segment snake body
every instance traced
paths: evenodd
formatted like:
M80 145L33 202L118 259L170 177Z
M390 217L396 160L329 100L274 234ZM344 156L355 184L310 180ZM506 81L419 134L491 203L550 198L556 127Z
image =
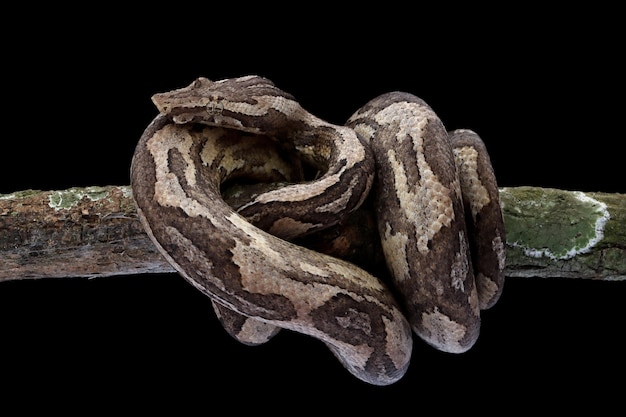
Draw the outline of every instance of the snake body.
M457 353L469 349L479 335L480 307L487 308L497 301L503 284L504 236L495 180L483 143L472 131L459 131L449 136L438 117L425 102L407 93L389 93L374 99L357 111L344 126L330 124L305 111L292 97L263 77L251 76L213 82L201 77L187 87L152 97L160 113L146 129L137 146L131 168L131 182L140 220L157 247L182 276L210 297L226 330L244 343L261 344L282 328L298 331L323 341L351 373L367 382L381 386L397 381L407 371L412 349L411 329L437 349ZM396 302L388 285L354 264L288 242L344 222L367 198L372 188L381 242L393 284L402 302ZM245 198L236 205L224 201L223 186L242 177L262 185L249 187ZM317 174L309 179L295 159ZM474 278L472 261L484 263ZM470 209L472 222L466 227L465 211ZM468 231L491 229L468 237ZM460 180L457 170L469 179Z
M348 120L348 124L368 140L376 156L378 180L375 195L376 213L383 251L394 283L402 295L406 310L415 332L431 345L445 351L463 352L473 345L478 336L480 325L479 304L471 266L460 183L447 133L441 121L424 101L407 93L388 93L375 98L360 109Z

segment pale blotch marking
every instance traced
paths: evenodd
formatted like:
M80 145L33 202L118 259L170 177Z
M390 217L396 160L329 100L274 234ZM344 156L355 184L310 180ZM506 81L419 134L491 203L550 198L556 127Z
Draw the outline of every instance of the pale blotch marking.
M288 217L284 217L275 221L268 230L269 233L282 239L288 240L304 234L315 227L319 227L319 224L307 223L296 220Z
M451 266L451 270L450 274L451 280L451 287L462 292L465 292L465 282L470 271L469 267L469 263L467 255L468 249L467 241L462 230L459 234L459 252L456 252L454 261Z
M350 362L346 362L342 359L340 359L344 365L351 369L357 370L358 373L362 372L366 367L368 361L373 353L375 348L366 344L352 345L343 341L333 338L332 339L332 344L328 343L326 344L338 358L349 358ZM325 335L325 339L329 339L328 335ZM384 376L378 375L379 379Z
M421 323L425 333L421 331L417 333L423 335L424 339L440 350L452 353L460 353L465 352L468 348L461 345L461 342L465 335L467 330L465 326L452 320L446 315L442 313L435 307L433 313L422 313L422 318Z
M387 264L394 279L400 282L410 279L410 272L406 250L409 239L407 235L400 233L392 233L391 227L389 223L387 223L385 232L382 238L382 247Z
M426 160L424 153L424 143L422 134L428 123L434 123L438 118L429 108L415 103L399 102L388 106L374 115L376 122L382 125L397 125L396 141L402 142L406 137L410 137L413 143L413 148L419 173L419 181L417 185L409 182L403 165L397 158L393 148L386 153L393 171L397 197L408 221L414 225L416 232L417 247L420 253L425 254L429 252L428 243L439 231L443 226L448 227L455 218L450 189L443 185Z
M489 193L482 183L478 173L478 151L470 145L458 148L454 148L453 150L459 174L463 194L468 201L474 221L476 221L476 217L483 207L490 203Z
M306 262L302 261L304 262L300 262L299 266L301 270L305 272L310 274L315 275L322 277L328 277L329 274L323 269L316 266L310 263Z
M506 254L505 243L502 238L500 234L499 230L496 230L496 237L492 241L492 250L496 255L498 262L498 270L502 272L505 268L506 262Z
M406 358L410 357L412 349L412 339L408 338L410 342L407 346L406 340L401 337L406 333L399 329L398 330L398 325L403 322L400 311L394 309L392 312L393 320L383 315L382 318L385 328L387 336L386 343L386 351L397 369L401 369L406 363ZM409 333L412 330L408 329Z
M477 275L476 280L477 290L480 295L481 304L481 308L485 308L484 307L482 300L489 301L493 298L498 291L498 286L491 278L486 276L480 271Z
M473 285L471 290L468 295L468 303L474 316L479 317L480 315L480 298L479 300L477 285Z
M263 254L263 256L259 259L265 259L263 263L279 265L282 265L282 270L287 269L289 264L285 262L285 256L280 253L281 248L278 248L283 242L277 239L257 228L241 216L236 213L232 213L225 218L236 228L240 230L250 239L249 247ZM237 241L238 245L242 242Z
M490 305L493 298L500 291L497 282L499 274L504 270L506 261L506 256L504 243L501 237L499 230L496 230L496 236L492 240L492 250L496 256L498 264L497 276L488 276L481 272L477 272L475 280L478 294L479 294L480 309L486 309Z
M213 144L218 142L219 138L226 132L225 129L215 127L211 129L204 129L203 133L208 137L208 141L203 148L200 153L200 157L204 166L210 166L214 164L215 160L220 153L221 149Z
M276 333L276 326L269 324L257 319L247 318L237 333L237 340L244 341L249 343L258 344L264 343L267 341ZM219 309L213 309L218 313Z
M188 133L177 128L173 125L167 125L162 129L155 133L146 144L154 160L154 166L156 167L155 198L159 205L166 207L176 207L182 209L188 216L195 217L202 216L214 222L213 216L209 210L197 201L188 197L182 187L176 175L169 171L168 156L169 149L175 148L179 150L187 165L184 173L186 182L191 186L195 185L196 181L194 165L189 154L193 139Z
M232 173L232 172L245 167L247 162L245 159L236 157L235 154L249 148L249 144L247 140L248 137L240 137L236 143L225 146L216 146L209 140L203 149L201 156L203 161L203 165L207 166L204 159L204 150L211 147L216 148L210 153L218 152L222 153L222 158L220 165L225 171L227 176ZM205 129L206 131L211 129Z
M424 159L419 165L421 181L414 188L410 185L402 163L398 161L394 150L390 149L387 154L394 173L394 180L397 196L406 219L413 225L416 231L416 245L420 253L425 254L429 252L428 243L444 226L449 227L454 218L454 213L451 199L449 196L450 190L441 184Z
M369 143L376 132L376 129L369 125L364 123L357 123L353 128L354 131L358 134L368 143Z

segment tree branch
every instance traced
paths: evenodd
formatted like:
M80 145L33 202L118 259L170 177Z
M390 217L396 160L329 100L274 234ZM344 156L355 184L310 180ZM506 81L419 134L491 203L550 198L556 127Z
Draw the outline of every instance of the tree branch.
M88 277L175 272L150 241L138 220L130 188L126 186L75 188L58 191L22 191L0 196L0 281L39 278L66 277ZM626 194L588 193L531 187L512 187L499 190L507 235L507 256L506 275L510 277L552 277L609 280L626 280Z

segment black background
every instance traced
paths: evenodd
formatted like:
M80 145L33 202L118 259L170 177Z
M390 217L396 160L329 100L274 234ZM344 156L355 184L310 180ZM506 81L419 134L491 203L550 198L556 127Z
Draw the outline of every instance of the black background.
M623 46L610 10L578 10L547 12L541 9L479 10L403 8L389 4L358 12L315 9L302 5L271 11L239 5L230 10L199 9L173 4L146 14L129 16L125 10L36 10L17 15L20 29L4 36L5 93L0 193L29 189L60 189L76 186L129 184L129 164L137 139L156 113L149 96L184 86L199 76L217 79L253 74L265 75L315 115L340 125L362 104L381 93L401 89L426 99L449 129L464 127L477 131L487 144L500 186L529 185L587 191L626 192L623 177ZM0 392L0 409L12 399L25 409L42 404L49 410L81 407L81 400L89 401L86 412L106 406L120 409L193 405L210 414L222 403L227 410L317 412L340 408L354 412L374 408L422 413L427 406L443 411L532 410L616 406L624 386L624 284L575 280L509 279L500 302L484 314L480 340L470 352L460 355L442 354L416 340L411 367L403 379L390 387L367 386L347 373L320 341L285 331L266 345L252 348L238 344L220 328L208 300L176 274L159 276L122 276L94 280L64 279L0 282L0 378L9 388Z

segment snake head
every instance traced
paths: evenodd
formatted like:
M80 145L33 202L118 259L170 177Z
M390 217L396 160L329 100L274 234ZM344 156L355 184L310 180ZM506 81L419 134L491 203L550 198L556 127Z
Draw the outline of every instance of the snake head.
M203 77L198 78L186 87L152 96L152 100L161 114L168 115L176 124L195 123L232 128L255 133L265 129L268 119L268 114L271 108L286 115L299 107L291 95L279 89L269 80L263 77L252 75L243 77L213 81Z

